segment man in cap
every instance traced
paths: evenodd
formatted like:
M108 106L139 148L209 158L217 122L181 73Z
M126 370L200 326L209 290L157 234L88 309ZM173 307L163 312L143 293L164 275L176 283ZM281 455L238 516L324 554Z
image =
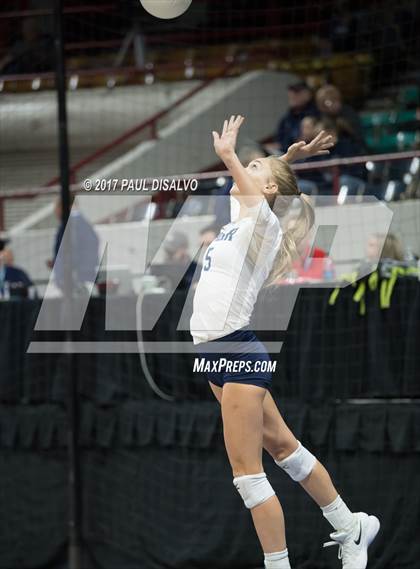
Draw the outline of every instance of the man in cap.
M300 139L300 132L301 122L305 117L310 116L318 117L320 113L315 103L312 91L308 85L303 80L289 85L288 90L289 109L281 119L279 123L277 135L277 140L280 146L281 152L286 152L288 147Z

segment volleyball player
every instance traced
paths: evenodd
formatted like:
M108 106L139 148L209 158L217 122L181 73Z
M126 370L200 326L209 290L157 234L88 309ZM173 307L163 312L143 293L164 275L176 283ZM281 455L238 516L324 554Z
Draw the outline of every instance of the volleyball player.
M221 371L212 367L208 374L211 389L221 405L225 445L233 473L235 486L251 514L255 528L265 556L265 569L290 569L282 508L263 470L262 449L266 449L276 463L314 499L335 531L330 535L333 541L323 545L339 544L339 556L345 569L364 569L367 564L367 549L379 530L378 518L362 513L353 513L338 494L324 466L294 436L282 418L268 389L271 382L271 372L255 371L270 359L268 353L249 326L250 319L259 290L284 275L295 255L298 244L314 224L314 212L309 200L299 192L295 177L288 162L314 155L328 154L332 140L322 132L309 144L302 142L292 145L282 158L270 157L253 160L246 168L242 166L235 152L237 135L244 118L232 116L229 121L225 121L221 135L213 131L215 151L231 173L234 183L230 193L238 207L238 212L207 248L199 282L196 289L190 326L194 343L199 354L211 364L230 358L232 366ZM285 216L296 197L300 203L300 212L292 228L283 234L278 217ZM244 362L249 366L239 371L238 362ZM223 344L228 347L228 353L218 348Z

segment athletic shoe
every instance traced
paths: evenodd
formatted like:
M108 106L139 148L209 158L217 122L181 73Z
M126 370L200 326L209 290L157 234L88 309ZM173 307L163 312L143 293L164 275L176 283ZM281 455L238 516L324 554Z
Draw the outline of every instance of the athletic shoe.
M338 558L342 560L342 569L366 569L368 559L367 552L369 546L376 536L380 527L380 521L374 516L370 516L362 512L360 513L355 513L355 523L353 527L349 532L337 531L329 534L333 541L324 543L324 547L339 545Z

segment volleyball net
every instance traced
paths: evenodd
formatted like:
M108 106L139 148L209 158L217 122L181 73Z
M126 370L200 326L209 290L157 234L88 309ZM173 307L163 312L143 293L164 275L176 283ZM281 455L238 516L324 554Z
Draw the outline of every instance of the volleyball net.
M328 263L317 277L309 265L295 269L273 292L264 291L253 321L263 341L283 344L272 356L277 363L272 392L294 432L327 464L353 508L380 513L386 528L393 528L392 546L386 549L383 541L374 553L376 566L414 567L420 554L406 528L417 528L414 472L418 472L418 350L420 297L416 257L420 253L418 36L419 10L417 3L305 1L278 7L278 2L193 2L189 13L173 22L155 21L134 1L104 1L82 6L65 3L64 14L71 180L79 211L86 221L75 250L85 254L93 234L101 253L92 288L77 287L75 297L84 306L70 346L61 317L59 285L43 329L35 330L46 291L55 279L51 269L60 235L57 112L53 60L47 56L53 34L51 13L28 4L23 12L7 1L0 10L0 59L30 30L40 40L38 57L13 59L0 70L0 226L3 250L8 248L8 264L24 270L33 282L3 287L0 305L1 336L0 429L3 493L0 566L65 565L68 509L68 404L72 386L76 385L78 448L81 467L81 528L85 557L82 568L105 567L255 569L261 557L248 514L231 486L231 474L222 444L220 413L202 373L193 373L193 354L184 350L138 351L145 344L192 344L188 330L177 327L191 309L187 287L174 284L169 251L162 247L174 224L191 261L202 262L204 233L220 228L216 209L228 213L228 174L214 155L210 133L231 113L247 116L238 146L244 164L253 155L282 154L278 125L290 106L290 92L300 92L304 80L315 95L316 116L298 129L327 127L340 139L343 122L325 112L338 99L361 128L356 146L347 146L330 161L295 166L301 190L313 196L319 228L310 246L325 252ZM319 524L319 512L265 456L264 465L285 507L293 561L298 566L329 567L336 560L318 553L329 528ZM184 191L121 191L121 186L174 178L198 183ZM388 233L401 243L361 278L356 275L374 248L377 261ZM286 291L299 292L287 326L278 326L279 309ZM372 196L393 216L384 228L380 214L365 218L360 211ZM331 250L332 227L344 223L348 230L336 250ZM405 526L394 530L395 508L410 503ZM141 320L136 320L138 293L148 289ZM317 101L317 93L328 83L338 89ZM151 324L147 317L163 307L161 317ZM157 269L145 267L154 258Z

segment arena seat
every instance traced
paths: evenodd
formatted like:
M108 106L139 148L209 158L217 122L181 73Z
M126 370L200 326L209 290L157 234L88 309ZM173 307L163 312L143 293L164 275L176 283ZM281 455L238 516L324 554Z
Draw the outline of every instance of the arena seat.
M420 87L416 85L404 86L399 92L398 99L400 104L405 106L418 105L420 104Z
M406 150L414 147L416 143L416 133L407 131L400 131L392 133L381 132L377 133L370 133L366 135L365 140L369 150L375 153L382 153Z

